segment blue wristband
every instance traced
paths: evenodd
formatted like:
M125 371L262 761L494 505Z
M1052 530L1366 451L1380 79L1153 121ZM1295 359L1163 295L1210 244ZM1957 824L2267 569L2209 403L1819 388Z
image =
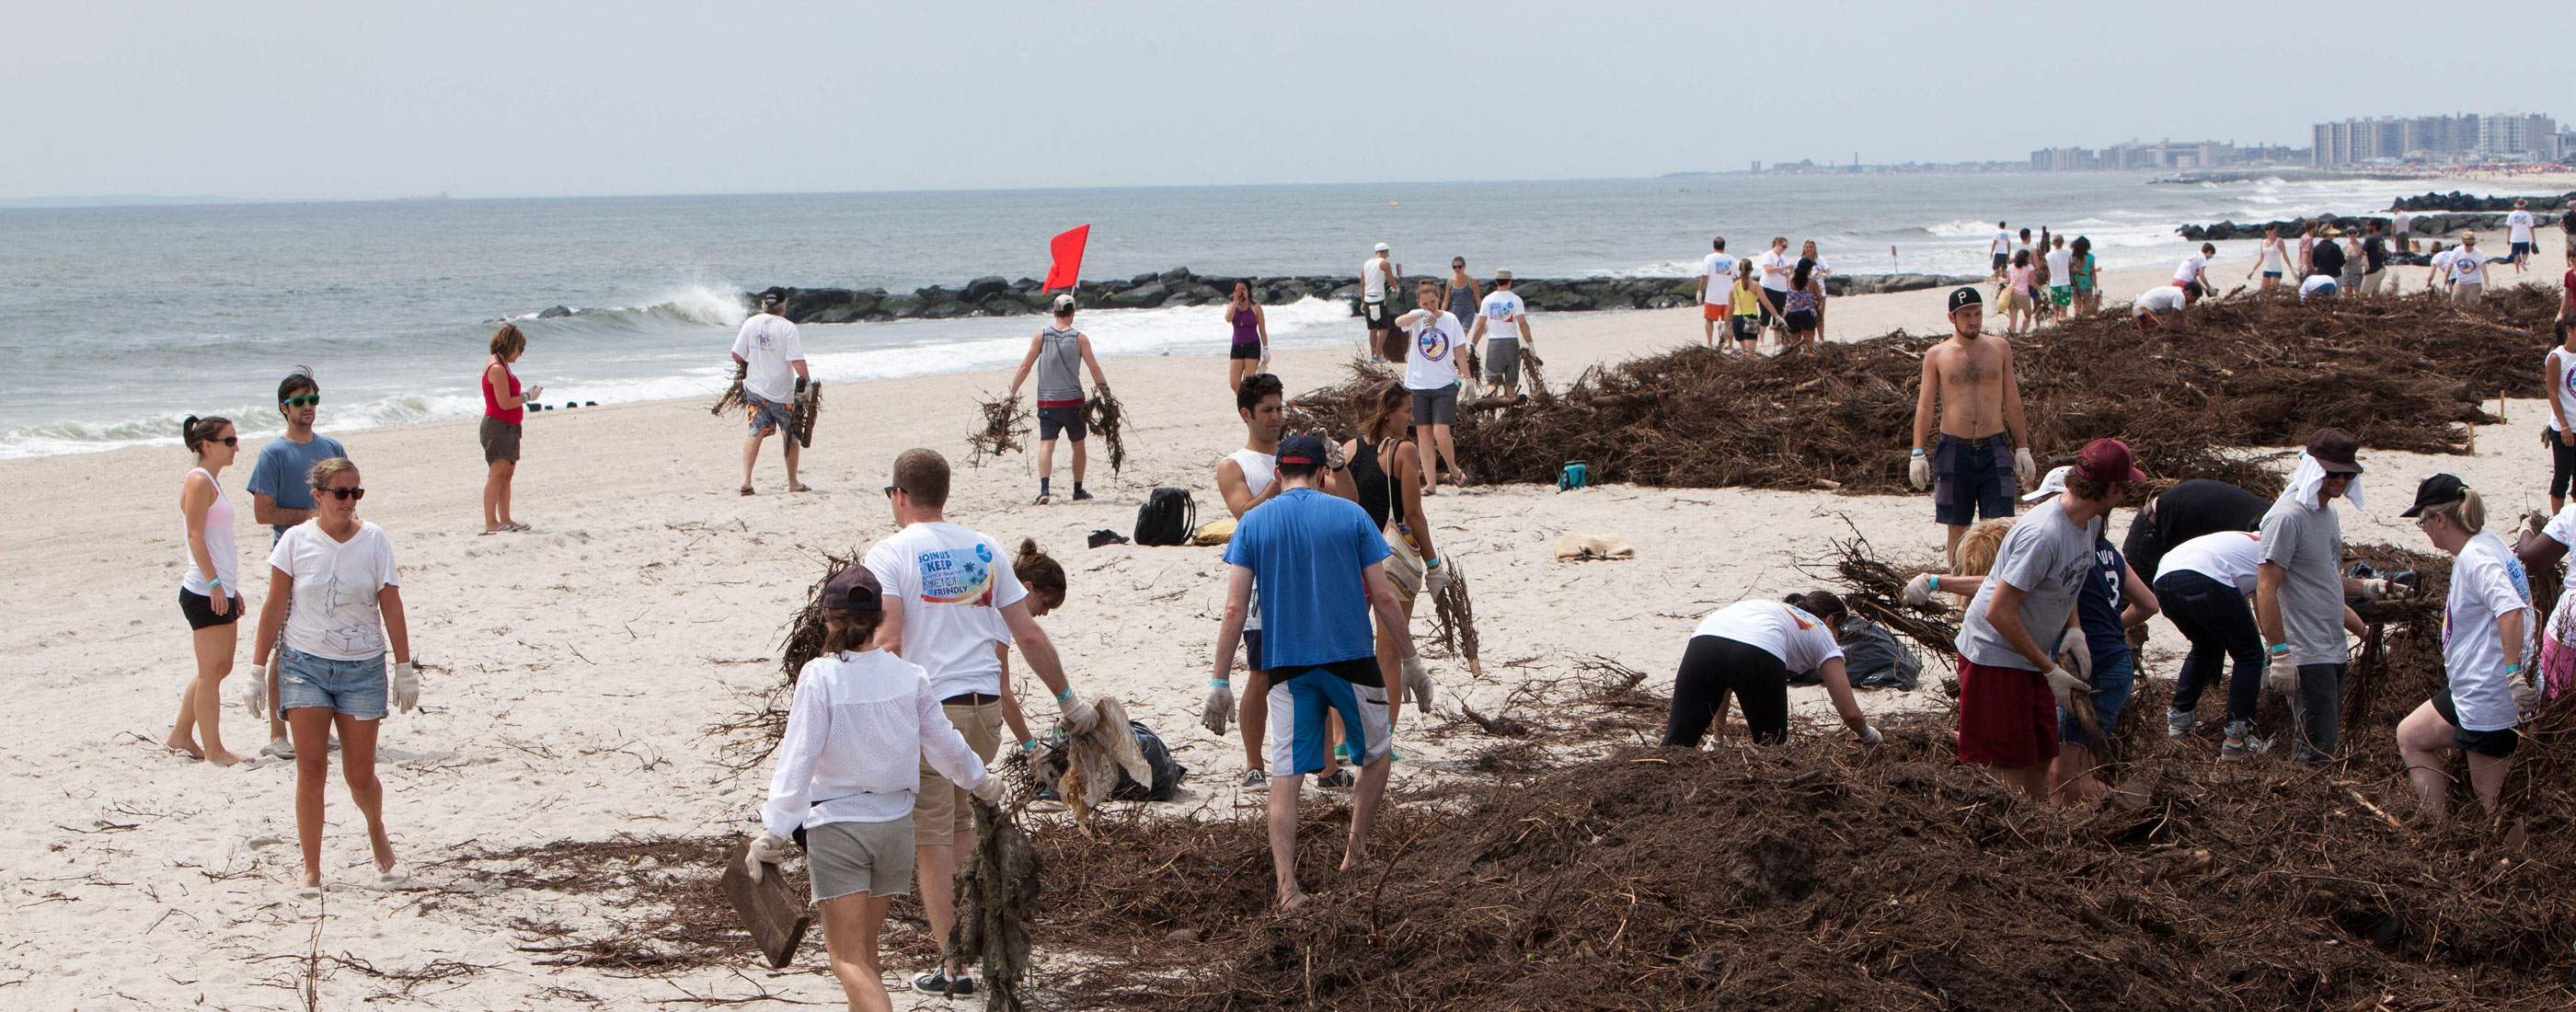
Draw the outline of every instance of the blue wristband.
M1220 688L1230 688L1230 681L1226 679L1211 679L1209 683L1211 687Z
M2268 653L2273 656L2277 656L2291 652L2291 647L2288 643L2284 642L2272 646L2268 649Z
M2507 663L2504 667L2504 674L2511 675L2516 674L2520 672L2522 666L2518 663Z
M1068 688L1055 694L1054 697L1057 702L1061 704L1069 700L1072 694L1069 686Z

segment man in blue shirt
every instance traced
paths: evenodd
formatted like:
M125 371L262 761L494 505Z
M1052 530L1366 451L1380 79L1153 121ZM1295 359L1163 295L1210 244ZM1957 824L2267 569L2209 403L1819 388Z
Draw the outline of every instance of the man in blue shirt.
M308 371L300 368L283 379L278 388L278 408L287 423L284 435L262 446L247 485L253 496L255 521L272 526L272 544L287 530L311 518L317 509L308 479L314 463L347 455L340 442L314 432L319 400L318 384ZM278 698L273 673L254 666L251 673L254 681L265 683L250 690L270 723L270 741L261 753L274 758L293 759L294 753L283 722L266 702Z
M1320 490L1328 456L1321 440L1301 434L1284 439L1278 445L1276 480L1284 490L1244 515L1223 556L1231 568L1228 602L1216 651L1214 682L1225 681L1257 585L1264 627L1257 666L1269 672L1269 767L1268 830L1281 907L1293 911L1310 901L1295 879L1295 849L1299 791L1304 775L1326 771L1332 762L1326 733L1327 709L1340 713L1347 743L1361 768L1343 871L1357 866L1365 857L1366 840L1389 778L1389 700L1376 664L1370 612L1390 628L1407 628L1394 591L1381 572L1389 547L1361 507ZM1429 681L1408 634L1396 637L1406 684L1418 684L1427 704Z

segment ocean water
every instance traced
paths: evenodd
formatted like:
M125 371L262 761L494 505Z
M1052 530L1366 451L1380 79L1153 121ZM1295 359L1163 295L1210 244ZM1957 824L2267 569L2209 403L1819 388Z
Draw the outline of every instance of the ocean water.
M328 203L0 211L0 458L78 452L173 440L184 414L226 414L252 437L276 431L275 383L294 366L311 366L324 386L326 432L476 414L476 381L489 333L501 319L520 320L532 343L517 371L552 403L712 396L728 377L727 348L744 311L734 294L771 285L909 288L1045 273L1047 237L1078 224L1094 225L1083 276L1113 279L1184 266L1209 274L1352 274L1379 240L1412 272L1441 271L1456 254L1480 277L1505 266L1525 277L1691 274L1716 234L1740 257L1757 254L1771 235L1814 240L1840 273L1983 273L1992 221L2090 236L2111 269L2178 261L2188 248L2171 230L2186 222L2370 211L2428 184L2360 180L2151 185L2144 174L2036 174L2005 176L1676 177L1640 180ZM1038 319L1018 317L803 327L812 369L827 382L1012 366ZM1218 306L1086 312L1081 323L1108 356L1216 353L1228 338ZM1288 348L1355 341L1358 325L1341 304L1313 300L1268 310L1274 344ZM533 314L554 305L609 311L541 321Z

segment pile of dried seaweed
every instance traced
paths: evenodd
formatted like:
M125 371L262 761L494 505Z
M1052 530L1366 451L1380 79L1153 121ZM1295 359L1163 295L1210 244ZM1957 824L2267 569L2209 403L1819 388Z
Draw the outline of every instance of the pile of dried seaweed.
M1126 453L1123 436L1125 414L1122 402L1105 386L1101 386L1086 404L1087 426L1092 433L1102 438L1106 444L1109 463L1114 474L1122 472Z
M971 450L969 465L979 465L987 458L1024 450L1023 440L1030 434L1033 415L1022 407L1017 397L994 399L987 397L978 407L984 423L983 428L968 435Z

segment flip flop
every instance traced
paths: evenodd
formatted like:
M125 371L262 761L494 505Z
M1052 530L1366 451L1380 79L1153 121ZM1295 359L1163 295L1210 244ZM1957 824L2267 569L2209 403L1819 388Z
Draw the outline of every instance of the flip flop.
M746 486L739 489L739 495L747 497L755 495L755 491L752 487Z

